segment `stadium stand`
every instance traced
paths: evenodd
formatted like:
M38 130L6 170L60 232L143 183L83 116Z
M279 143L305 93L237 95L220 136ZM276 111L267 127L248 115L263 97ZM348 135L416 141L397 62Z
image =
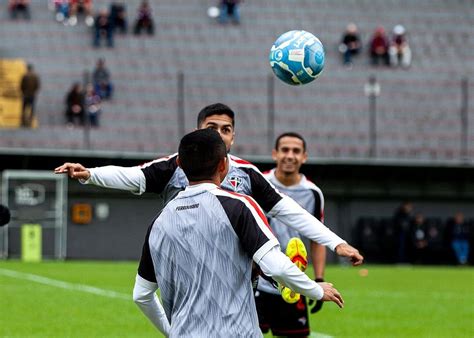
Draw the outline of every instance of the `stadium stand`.
M185 131L195 128L195 115L204 105L219 101L228 104L238 112L235 152L242 155L269 155L271 148L269 140L267 79L271 72L268 62L268 52L275 38L285 30L302 29L315 33L326 47L326 68L320 79L310 85L294 88L275 80L275 134L289 130L300 132L308 139L310 153L318 157L363 159L368 157L370 149L368 99L364 95L364 86L370 74L376 74L382 91L377 101L377 158L440 161L459 161L461 157L461 78L470 77L469 91L474 87L473 72L474 66L472 29L474 12L471 1L447 1L369 0L336 2L328 0L309 1L267 0L244 2L241 7L242 23L238 26L222 26L206 17L206 9L216 1L150 0L156 22L155 36L116 35L114 49L93 49L92 33L86 25L70 27L57 23L44 2L36 1L31 4L31 22L8 20L6 12L0 19L0 58L20 58L33 63L42 79L42 88L37 103L38 128L34 130L2 129L0 135L0 148L83 149L167 153L175 151L180 134L177 124L178 97L177 73L184 72L184 89ZM98 57L105 57L116 87L114 100L104 103L100 129L91 131L88 138L80 130L65 129L64 116L65 95L72 82L81 80L85 70L91 71ZM381 68L375 69L370 66L366 46L369 36L378 24L383 24L389 32L395 24L403 24L407 29L413 53L413 61L410 70ZM344 28L349 21L357 22L365 48L350 71L342 65L337 49ZM140 0L126 1L128 21L133 22ZM470 127L467 158L474 159L474 134ZM95 10L110 5L109 1L98 0L93 2ZM472 103L468 120L474 121Z

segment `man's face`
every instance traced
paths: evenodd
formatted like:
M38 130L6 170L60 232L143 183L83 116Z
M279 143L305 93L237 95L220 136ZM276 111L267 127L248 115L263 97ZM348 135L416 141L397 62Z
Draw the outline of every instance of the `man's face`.
M232 125L232 120L229 116L225 115L211 115L206 118L202 123L199 128L200 129L210 128L215 130L219 133L223 140L226 146L227 152L229 152L234 141L234 129Z
M281 138L278 145L278 149L272 149L272 157L276 162L277 166L277 170L285 174L290 174L299 173L300 166L305 163L307 159L307 154L305 150L304 151L303 141L295 137L286 136Z

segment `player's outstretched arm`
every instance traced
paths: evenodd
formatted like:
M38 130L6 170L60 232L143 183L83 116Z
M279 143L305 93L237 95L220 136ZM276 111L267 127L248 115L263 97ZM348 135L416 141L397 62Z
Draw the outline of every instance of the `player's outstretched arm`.
M353 266L358 266L362 264L364 259L357 249L346 243L343 243L338 245L335 249L335 251L339 256L346 257L351 261Z
M338 290L335 289L331 283L317 283L312 280L292 263L288 257L281 252L279 246L275 246L267 252L265 254L257 263L260 267L263 273L296 292L304 295L309 298L316 300L331 301L335 303L342 309L344 302L342 297Z
M332 231L315 217L308 212L292 199L285 195L272 209L268 214L271 216L276 218L286 225L296 230L304 236L317 243L328 247L334 251L336 246L346 242Z
M133 300L145 315L153 324L156 328L166 336L169 336L170 324L167 318L162 305L158 299L156 292L158 289L157 283L150 282L141 277L137 273L133 293Z
M84 184L90 184L102 187L129 191L136 194L142 194L146 189L146 179L140 167L132 167L106 166L94 168L87 168L79 163L70 163L68 162L54 169L55 174L66 174L70 177L79 181Z
M316 218L301 207L293 200L289 197L285 197L277 204L275 206L270 213L271 216L277 217L280 221L303 234L304 236L317 243L328 247L332 250L336 252L339 256L346 257L351 261L352 265L357 266L363 264L363 257L358 250L353 247L333 232Z

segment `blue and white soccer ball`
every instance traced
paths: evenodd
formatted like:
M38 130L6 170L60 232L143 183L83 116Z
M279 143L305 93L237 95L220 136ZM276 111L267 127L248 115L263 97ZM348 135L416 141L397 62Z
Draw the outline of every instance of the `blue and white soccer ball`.
M273 71L278 78L288 84L293 85L300 85L309 83L316 79L321 73L324 67L325 59L325 55L323 46L320 40L311 33L301 30L293 30L282 34L275 42L270 51L269 60Z

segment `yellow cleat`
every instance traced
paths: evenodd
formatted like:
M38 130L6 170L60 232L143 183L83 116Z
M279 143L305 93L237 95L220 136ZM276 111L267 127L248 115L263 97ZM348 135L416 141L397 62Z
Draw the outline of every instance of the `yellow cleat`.
M294 237L288 241L286 250L286 254L290 259L303 273L306 269L308 264L307 257L307 252L304 244L300 238ZM279 289L282 297L284 301L291 304L300 301L301 295L282 285L279 285Z
M308 264L307 257L307 252L304 244L301 239L297 237L293 237L288 242L286 250L286 254L290 259L303 273L306 269Z

